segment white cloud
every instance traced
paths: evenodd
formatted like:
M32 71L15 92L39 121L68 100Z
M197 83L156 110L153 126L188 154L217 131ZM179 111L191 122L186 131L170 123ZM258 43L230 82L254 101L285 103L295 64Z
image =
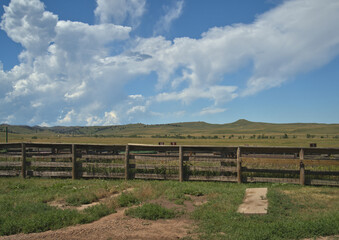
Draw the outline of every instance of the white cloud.
M339 31L336 30L339 19L339 2L335 0L305 0L287 1L276 8L258 17L253 23L211 28L198 39L188 38L177 38L172 41L159 37L130 39L129 35L133 28L120 26L110 23L133 22L140 18L145 10L145 1L98 1L96 15L101 19L100 24L90 25L86 23L58 20L57 16L45 10L43 4L37 0L12 0L2 16L1 27L12 40L23 45L24 50L19 56L20 64L5 72L0 65L0 121L23 124L32 120L31 124L101 125L134 122L154 116L166 116L166 107L160 112L152 110L153 104L166 101L181 101L185 106L201 99L213 106L201 110L200 114L222 113L226 103L236 98L250 95L282 84L296 75L322 66L339 54ZM147 97L137 92L131 95L123 89L129 81L147 75L154 72L157 76L157 82L154 89L147 89ZM228 74L235 73L249 67L253 67L251 76L238 82L228 78ZM179 0L177 7L168 12L168 17L164 21L169 27L173 20L180 16L182 9ZM111 55L119 47L126 42L125 51L120 54ZM118 4L121 8L109 8L106 4Z
M75 117L76 114L73 108L72 110L71 110L68 112L66 114L63 118L59 119L58 119L57 123L60 124L68 124L72 122L74 117Z
M46 50L55 35L55 27L58 20L58 17L50 12L44 10L44 4L38 0L12 0L8 7L4 6L5 13L2 17L1 27L13 41L19 43L35 56L40 54Z
M228 109L223 108L207 107L205 108L204 108L200 111L199 115L207 115L221 113L225 112Z
M101 23L106 23L125 24L135 26L139 25L139 20L145 12L145 6L146 0L97 0L97 7L94 12L99 19Z
M156 35L160 34L164 32L168 32L171 26L173 21L179 18L182 14L182 13L184 2L183 0L179 0L181 1L177 1L174 7L170 8L168 8L166 14L160 18L160 20L156 23L154 31L154 35Z

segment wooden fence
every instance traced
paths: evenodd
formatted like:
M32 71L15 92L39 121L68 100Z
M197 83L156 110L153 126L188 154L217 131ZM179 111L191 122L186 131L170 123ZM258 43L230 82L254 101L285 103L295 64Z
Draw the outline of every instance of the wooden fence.
M136 144L120 145L61 144L31 143L9 143L0 145L0 176L42 177L85 178L149 179L167 179L183 181L202 181L245 182L264 182L291 183L305 185L328 185L339 186L339 148L308 148L286 147L253 147L241 146L237 147L217 146L179 146L157 145L140 145Z

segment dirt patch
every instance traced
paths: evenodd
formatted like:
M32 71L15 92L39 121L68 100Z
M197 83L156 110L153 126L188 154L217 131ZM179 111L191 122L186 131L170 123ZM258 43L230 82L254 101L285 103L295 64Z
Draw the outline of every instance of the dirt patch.
M70 206L64 201L54 201L47 203L48 205L62 209L75 209L79 211L81 211L87 208L103 203L113 198L119 197L122 193L128 193L134 191L134 188L129 188L127 189L126 189L121 192L115 192L109 196L104 198L99 199L99 201L90 203L91 204L84 204L80 206Z
M178 205L166 199L161 198L150 202L159 204L167 208L174 208L186 212L178 218L153 221L127 217L124 213L127 208L118 209L116 213L110 215L102 218L92 223L73 226L53 231L49 231L41 233L23 234L1 237L0 240L38 240L42 239L49 240L74 240L87 239L106 240L113 239L122 240L126 239L151 240L156 240L160 239L165 240L179 239L189 235L194 238L194 235L190 235L190 233L194 227L194 222L189 217L188 213L192 212L196 206L199 206L207 202L206 196L189 196L191 200L185 200L183 205ZM113 195L109 197L115 197L119 195ZM131 189L126 189L129 191L134 191Z

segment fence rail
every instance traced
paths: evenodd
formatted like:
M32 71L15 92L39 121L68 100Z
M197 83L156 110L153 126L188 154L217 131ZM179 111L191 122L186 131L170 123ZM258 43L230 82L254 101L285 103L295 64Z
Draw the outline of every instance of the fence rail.
M216 146L185 146L151 145L132 144L124 145L63 144L41 143L9 143L0 145L0 176L42 177L85 178L149 179L167 179L183 181L200 181L245 182L264 182L291 183L305 185L328 185L339 186L339 148L310 148L288 147L254 147L240 146L236 147Z

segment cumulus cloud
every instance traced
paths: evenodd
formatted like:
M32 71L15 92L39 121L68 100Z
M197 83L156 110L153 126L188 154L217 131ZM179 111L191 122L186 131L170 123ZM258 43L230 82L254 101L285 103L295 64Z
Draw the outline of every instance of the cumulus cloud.
M139 25L139 20L145 12L145 8L146 0L97 0L97 7L94 12L99 19L101 23L106 23L125 24L135 26Z
M209 107L205 107L207 108L203 108L199 113L199 115L207 115L221 113L225 112L226 110L225 108L221 108Z
M323 66L339 54L339 31L336 30L339 19L339 2L334 0L304 0L288 1L260 16L252 24L237 24L229 26L211 28L197 39L187 37L168 40L161 36L146 38L130 38L131 27L126 27L116 24L138 22L145 10L145 0L108 1L98 0L98 6L95 12L101 23L91 26L87 23L59 20L57 15L45 10L44 5L38 0L12 0L5 10L0 26L12 40L21 44L25 49L20 55L20 64L5 72L0 65L0 121L12 123L79 125L105 125L139 121L151 116L167 116L165 108L162 112L154 111L153 105L168 102L182 102L184 107L202 99L210 107L201 109L197 114L203 115L224 112L226 103L236 98L248 96L270 88L279 86L296 75ZM129 93L123 89L130 80L148 81L138 77L156 73L156 86L148 91L147 97L137 92ZM176 6L164 16L162 26L169 26L182 12L183 2L179 1ZM230 81L229 75L251 67L251 76L238 82ZM180 110L181 113L189 114L188 110ZM125 49L119 49L126 42ZM111 52L122 52L116 55Z
M160 20L156 23L154 31L154 35L160 34L166 32L168 32L170 28L173 21L179 18L182 14L184 2L183 0L179 1L177 1L174 7L168 8L167 9L166 14L160 18Z

